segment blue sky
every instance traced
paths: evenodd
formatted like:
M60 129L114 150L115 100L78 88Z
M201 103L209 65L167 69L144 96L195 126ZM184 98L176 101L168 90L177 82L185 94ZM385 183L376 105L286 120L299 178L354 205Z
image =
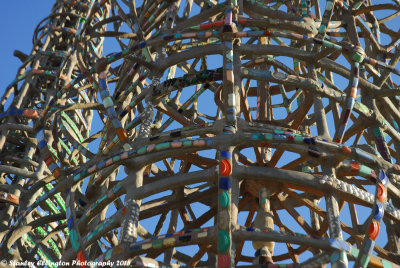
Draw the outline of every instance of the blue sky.
M39 22L44 18L49 15L52 7L55 1L49 0L38 0L34 1L30 0L15 0L11 1L6 1L2 2L2 14L0 17L0 33L1 37L0 52L0 95L3 95L5 89L10 82L14 79L19 67L21 63L19 59L13 56L13 51L17 49L29 55L32 48L32 38L34 30Z

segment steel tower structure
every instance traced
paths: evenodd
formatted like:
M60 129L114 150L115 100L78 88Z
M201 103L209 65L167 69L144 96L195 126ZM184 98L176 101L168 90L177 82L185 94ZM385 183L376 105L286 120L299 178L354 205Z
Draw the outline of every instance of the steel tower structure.
M57 0L49 16L38 25L33 36L33 48L30 56L16 50L15 55L23 61L15 80L5 89L0 105L0 256L8 263L29 261L31 266L46 266L175 267L184 266L217 267L320 267L330 263L334 267L397 267L400 263L400 212L399 167L400 154L399 71L396 66L400 58L398 26L399 1L315 0L235 0L227 1L205 0L85 0L81 1Z

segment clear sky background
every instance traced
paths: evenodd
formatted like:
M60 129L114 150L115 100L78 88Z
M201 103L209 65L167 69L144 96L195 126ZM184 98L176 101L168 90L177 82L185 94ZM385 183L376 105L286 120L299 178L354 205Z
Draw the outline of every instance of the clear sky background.
M29 55L32 49L32 41L33 33L38 23L47 16L49 15L52 7L55 2L54 0L14 0L10 1L2 1L0 21L0 95L2 96L6 87L13 81L22 62L17 57L13 56L13 51L17 49Z

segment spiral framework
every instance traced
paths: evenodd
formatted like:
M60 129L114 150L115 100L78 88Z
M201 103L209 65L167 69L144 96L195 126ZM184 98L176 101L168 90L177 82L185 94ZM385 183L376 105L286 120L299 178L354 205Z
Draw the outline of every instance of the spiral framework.
M400 57L399 41L400 5L399 1L237 0L226 1L208 0L92 0L84 1L58 0L47 17L35 29L31 54L14 53L23 62L13 82L5 89L0 105L0 245L1 265L32 267L129 267L322 267L330 263L332 267L400 267L400 201L399 179L400 121L400 71L396 67Z

